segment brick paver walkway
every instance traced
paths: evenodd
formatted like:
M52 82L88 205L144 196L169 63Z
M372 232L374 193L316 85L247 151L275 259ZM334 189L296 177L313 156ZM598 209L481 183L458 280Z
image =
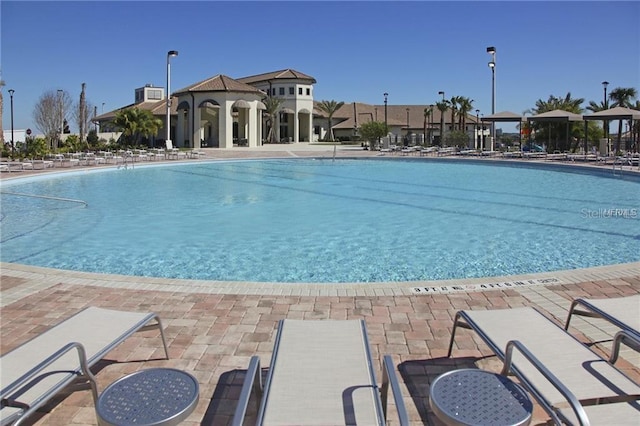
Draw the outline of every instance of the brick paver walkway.
M373 293L356 289L324 292L316 287L286 291L269 289L245 295L235 287L213 292L202 290L192 282L178 282L64 272L6 264L0 264L0 352L4 353L87 306L158 313L164 321L171 359L164 361L157 332L143 332L130 338L108 355L95 369L100 389L126 374L141 369L160 366L179 368L192 373L200 383L201 396L197 409L184 424L190 425L227 425L232 417L239 395L246 368L252 355L260 355L263 367L269 364L277 321L284 318L309 319L362 319L366 321L379 379L382 354L391 354L396 364L404 398L412 424L440 424L427 405L429 383L441 373L457 368L476 367L499 371L500 364L483 343L469 331L458 332L453 358L445 358L455 312L461 309L486 309L536 306L560 322L564 321L571 299L578 297L613 297L640 293L640 262L619 266L539 276L560 276L563 284L441 294L414 295L406 291L407 285L390 284ZM37 425L96 425L96 420L90 390L80 389L64 393L33 419ZM598 342L594 347L607 353L615 329L600 320L576 318L572 323L572 332L585 342ZM625 351L619 365L636 380L640 380L640 363L633 353ZM541 424L547 422L547 415L537 407L533 424ZM398 424L391 409L391 424ZM217 154L233 156L232 151Z

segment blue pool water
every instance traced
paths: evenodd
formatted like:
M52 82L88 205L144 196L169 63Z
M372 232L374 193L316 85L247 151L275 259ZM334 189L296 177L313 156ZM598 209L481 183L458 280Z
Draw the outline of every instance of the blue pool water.
M195 163L166 166L148 166L125 170L98 170L2 182L0 234L2 261L64 269L132 275L192 279L277 282L368 282L430 280L504 275L570 269L640 260L640 181L530 167L439 161L297 159ZM28 197L6 192L83 200L88 204Z

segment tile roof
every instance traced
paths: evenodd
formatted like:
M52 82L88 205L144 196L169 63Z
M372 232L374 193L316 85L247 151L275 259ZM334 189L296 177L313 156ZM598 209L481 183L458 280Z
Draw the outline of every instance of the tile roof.
M133 108L137 108L150 111L155 116L166 116L166 99L158 101L149 101L130 104L109 112L99 115L92 119L92 121L102 121L113 120L117 112L123 110ZM171 110L171 114L176 114L177 112L178 99L176 96L172 96Z
M219 74L181 89L174 92L175 95L191 92L245 92L250 93L263 94L263 92L248 84L232 78L225 75Z
M357 121L357 125L371 121L375 121L384 122L385 106L365 104L364 103L345 103L333 116L334 129L352 129ZM387 105L387 122L389 126L397 126L406 128L407 120L407 107L409 110L409 125L410 129L424 129L424 110L429 108L429 105ZM431 120L433 128L439 127L441 117L441 113L434 105ZM314 116L326 118L328 117L326 113L314 107ZM444 114L444 121L446 125L450 125L451 113L449 108ZM467 123L476 123L476 116L467 114ZM314 105L318 105L320 101L314 101Z
M249 84L254 84L262 82L267 82L271 80L284 79L290 79L305 80L314 85L317 82L315 78L295 70L289 69L280 70L266 73L240 78L236 80Z

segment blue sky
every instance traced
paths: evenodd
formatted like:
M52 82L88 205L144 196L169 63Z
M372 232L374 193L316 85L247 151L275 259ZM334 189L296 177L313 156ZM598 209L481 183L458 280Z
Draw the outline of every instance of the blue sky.
M14 129L36 128L31 116L40 96L48 90L65 89L77 101L84 81L88 100L105 112L134 102L134 89L148 83L165 87L167 50L179 50L179 56L171 60L171 86L174 90L219 74L237 78L291 67L316 78L314 99L383 104L383 92L389 92L389 104L429 104L441 99L437 91L445 91L447 99L456 94L474 99L474 106L487 116L491 111L491 74L486 46L496 46L496 111L522 112L535 106L536 100L571 93L574 98L603 101L602 80L610 81L609 89L640 86L640 2L592 1L547 2L383 1L236 1L230 2L208 1L1 1L1 56L4 101L3 128L10 129L9 89L14 89Z

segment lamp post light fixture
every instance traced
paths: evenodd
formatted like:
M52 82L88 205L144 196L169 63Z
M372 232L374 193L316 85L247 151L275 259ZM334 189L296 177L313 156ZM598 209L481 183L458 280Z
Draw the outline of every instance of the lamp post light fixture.
M170 132L170 116L171 102L170 79L170 58L173 57L178 56L178 51L174 50L167 51L167 93L166 116L166 141L165 143L167 148L173 147L172 146Z
M492 74L492 104L491 115L495 114L496 94L495 74L496 64L496 48L492 46L486 48L487 53L491 54L491 60L488 64L491 70ZM491 151L495 150L494 149L495 133L495 121L493 121L491 128Z
M105 102L102 102L102 105L101 114L104 114L104 110Z
M477 151L479 143L480 126L479 117L480 110L478 109L475 110L476 114L476 132L474 144Z
M11 133L11 137L12 157L13 157L15 152L14 133L14 124L13 101L13 97L15 90L13 89L9 89L8 91L10 95L10 103Z

